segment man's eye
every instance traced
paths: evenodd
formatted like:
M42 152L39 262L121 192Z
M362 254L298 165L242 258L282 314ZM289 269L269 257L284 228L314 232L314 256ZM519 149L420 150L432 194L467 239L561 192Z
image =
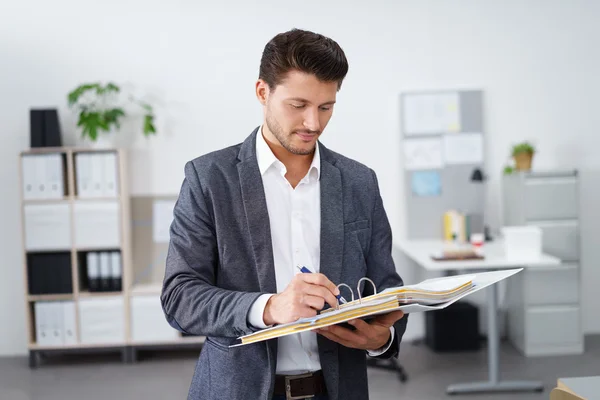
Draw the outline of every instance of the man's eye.
M298 109L304 108L306 106L302 104L291 104L292 107Z
M328 111L332 108L330 107L321 107L321 110L324 111Z

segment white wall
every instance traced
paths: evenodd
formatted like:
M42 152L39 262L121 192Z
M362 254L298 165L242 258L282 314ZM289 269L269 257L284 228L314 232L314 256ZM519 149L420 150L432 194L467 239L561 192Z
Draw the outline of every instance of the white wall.
M314 30L333 37L344 47L350 62L350 72L338 98L335 115L322 140L330 147L369 165L377 171L389 216L398 238L405 234L399 129L399 93L404 90L473 88L485 90L485 111L487 166L491 175L489 208L494 225L500 220L498 179L511 142L533 138L540 148L535 168L576 167L584 171L584 177L600 176L598 95L600 87L599 23L600 3L592 1L412 1L306 1L301 3L229 1L214 2L127 0L82 1L68 0L43 1L19 0L0 4L0 108L1 112L0 181L2 189L0 200L0 252L3 256L0 266L0 355L26 352L21 242L16 170L18 153L28 146L28 111L30 107L59 106L66 144L76 143L73 117L64 106L67 92L83 81L110 80L129 85L157 103L159 136L146 142L136 133L130 175L133 194L178 193L184 162L206 152L239 142L260 122L260 110L252 92L264 43L278 32L294 27ZM593 247L600 230L600 216L591 214L600 195L590 178L584 191L584 267L585 331L600 332L599 306L592 301L593 285L600 285L599 250Z

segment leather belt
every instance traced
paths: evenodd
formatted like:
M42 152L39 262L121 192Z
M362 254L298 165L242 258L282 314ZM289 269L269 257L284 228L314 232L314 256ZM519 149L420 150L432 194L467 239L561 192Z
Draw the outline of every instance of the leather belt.
M274 395L282 396L283 394L289 400L302 399L306 399L316 395L323 395L327 393L324 377L321 370L315 372L299 375L288 375L290 376L277 375L275 380Z

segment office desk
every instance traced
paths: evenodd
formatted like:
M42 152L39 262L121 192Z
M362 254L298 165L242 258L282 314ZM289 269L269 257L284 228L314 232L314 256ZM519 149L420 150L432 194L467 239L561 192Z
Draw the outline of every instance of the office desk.
M403 240L395 243L406 256L428 271L446 272L460 270L494 270L498 269L547 267L561 264L560 259L544 254L534 260L513 258L509 259L505 256L502 240L497 239L484 245L485 259L481 260L437 261L432 260L431 255L442 251L444 244L443 240ZM543 390L543 382L529 381L501 381L499 371L499 348L498 307L498 285L494 284L487 288L488 300L488 370L489 377L488 381L456 384L450 385L447 389L448 394L483 392L500 392L539 391Z

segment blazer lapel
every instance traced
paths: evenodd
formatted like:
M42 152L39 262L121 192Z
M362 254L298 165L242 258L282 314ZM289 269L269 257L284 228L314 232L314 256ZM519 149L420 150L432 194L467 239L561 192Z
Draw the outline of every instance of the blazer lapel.
M335 157L320 143L321 165L320 186L321 194L321 227L320 250L320 272L326 275L336 285L340 283L342 267L344 234L341 173L335 165ZM321 335L317 336L321 365L328 384L329 395L331 399L337 399L339 394L339 367L338 356L339 346Z
M270 225L264 189L255 154L257 129L243 142L238 158L242 161L237 165L244 207L248 228L248 232L254 253L254 258L261 292L268 293L277 293Z
M341 174L338 168L334 166L332 158L329 152L325 147L321 145L321 173L320 177L321 219L320 258L320 272L324 274L336 285L340 283L342 266L344 233L342 195L342 187Z

